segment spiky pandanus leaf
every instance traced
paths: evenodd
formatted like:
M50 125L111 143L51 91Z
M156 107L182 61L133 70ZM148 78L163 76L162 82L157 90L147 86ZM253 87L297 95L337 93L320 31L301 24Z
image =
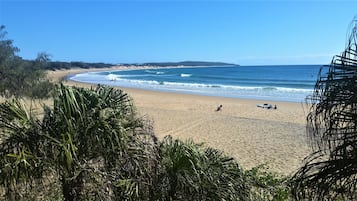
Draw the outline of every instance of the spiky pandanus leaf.
M43 143L48 141L47 140L42 133L40 123L32 111L27 109L21 100L15 98L14 100L5 102L0 104L0 137L1 141L0 146L0 183L7 190L7 194L13 198L22 190L18 189L19 185L27 189L36 178L40 178L46 169L47 166L45 162L46 154Z
M152 171L156 171L157 157L155 153L155 139L149 126L141 119L137 117L130 97L121 90L100 86L94 89L85 89L60 85L54 90L53 107L44 106L44 113L42 121L38 119L18 102L0 104L0 132L2 136L0 146L1 184L5 185L16 180L21 177L26 181L33 181L37 172L42 173L42 167L53 171L58 175L62 186L62 190L65 200L79 200L87 181L96 182L101 189L112 188L111 193L107 193L98 199L108 199L114 196L118 199L130 199L148 197L153 182ZM136 188L124 188L116 183L127 180L135 184Z
M249 200L248 192L248 188L242 171L238 164L231 158L226 156L220 151L210 148L204 148L201 144L197 144L190 140L184 142L180 140L174 140L171 136L167 136L162 142L160 146L161 160L160 187L161 199L166 200Z
M326 74L323 69L320 72L319 80L317 81L314 94L309 98L311 106L310 112L307 118L307 132L309 136L311 145L314 151L311 155L306 158L306 164L294 175L293 192L297 199L329 200L342 199L348 199L353 200L357 199L357 97L357 17L352 22L352 27L345 51L340 55L334 57L330 65L322 68L328 68Z
M147 152L150 146L154 146L154 144L145 144L139 134L147 135L144 129L142 120L137 117L131 100L129 96L120 90L114 89L109 87L99 86L95 89L86 89L71 87L66 87L62 85L58 88L54 101L54 106L53 110L46 114L44 119L45 125L52 125L49 131L49 135L57 139L61 139L55 152L53 158L58 158L59 167L65 167L62 174L71 179L75 179L82 174L84 169L88 173L93 174L93 171L88 171L94 166L87 165L94 161L100 161L96 168L104 176L111 175L106 178L111 180L113 184L120 180L131 179L137 182L141 188L140 192L145 194L145 190L150 182L145 180L149 179L148 163L153 160L152 153ZM134 195L131 193L118 193L117 196ZM125 190L127 189L115 189L114 193Z

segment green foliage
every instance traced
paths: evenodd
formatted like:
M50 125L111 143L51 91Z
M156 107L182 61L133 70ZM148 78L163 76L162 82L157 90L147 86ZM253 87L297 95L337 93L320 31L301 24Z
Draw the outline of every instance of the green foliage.
M280 176L269 171L267 169L264 164L259 166L255 167L250 170L246 171L246 175L250 183L251 190L250 191L251 200L260 201L264 201L268 200L275 201L279 201L292 200L290 195L289 178Z
M109 188L113 195L107 193L98 195L100 199L107 199L113 197L120 199L137 198L147 196L150 192L150 188L153 182L148 175L152 175L151 171L155 168L153 147L155 138L149 136L150 132L146 130L143 121L137 118L130 98L120 90L99 86L95 89L84 89L60 85L56 89L54 95L54 109L44 106L44 116L41 122L32 112L28 110L17 100L0 104L0 132L2 141L0 145L0 184L6 188L11 199L15 199L22 187L31 188L31 184L44 176L57 175L62 188L62 193L65 200L77 200L84 196L82 192L88 186L98 185L102 188ZM117 185L126 180L136 187L140 188L140 192L133 194L134 188L128 188L124 185ZM93 183L88 183L85 178L92 178Z
M112 64L102 63L97 63L79 62L70 62L54 61L50 61L46 67L45 69L48 70L68 69L75 68L81 68L85 69L94 68L108 68L113 66Z
M0 95L6 97L17 96L26 96L34 98L43 98L47 97L52 89L52 83L48 82L45 78L45 68L49 60L49 56L44 53L40 53L35 61L29 61L25 60L15 55L19 50L18 48L13 46L13 41L5 38L6 32L4 31L5 27L1 25L0 30Z
M352 23L352 28L347 43L345 51L340 55L334 57L331 63L328 67L326 74L322 74L324 66L321 69L319 77L315 86L314 94L308 99L311 107L307 119L307 131L313 151L305 160L305 165L299 169L293 178L293 185L292 192L297 200L357 200L357 111L357 24L357 16Z
M53 95L53 107L44 106L43 118L37 116L19 100L8 101L0 104L0 184L5 190L6 199L13 200L68 200L278 200L286 200L288 189L285 178L280 178L268 172L263 172L261 167L244 172L233 158L226 156L220 151L197 144L190 140L186 141L176 140L167 135L160 143L153 134L150 122L138 118L129 96L120 90L101 86L94 89L85 89L60 85L55 88Z
M232 158L225 156L220 151L210 148L204 148L201 144L196 144L189 140L185 142L178 140L173 140L170 136L166 136L160 146L161 159L160 168L160 191L161 200L248 200L248 189L243 172L236 162Z
M14 100L11 102L7 102L0 104L0 134L1 138L0 149L0 184L5 187L7 196L12 200L21 198L21 193L17 192L22 192L30 187L36 179L41 178L47 167L42 158L46 157L44 152L43 154L43 145L47 142L43 135L40 134L41 127L36 118L33 118L34 114L27 110L22 102Z
M5 26L1 24L0 29L0 65L5 65L8 61L13 59L17 56L14 54L20 50L16 47L15 47L12 45L13 41L11 40L5 39L5 37L7 33L5 30Z

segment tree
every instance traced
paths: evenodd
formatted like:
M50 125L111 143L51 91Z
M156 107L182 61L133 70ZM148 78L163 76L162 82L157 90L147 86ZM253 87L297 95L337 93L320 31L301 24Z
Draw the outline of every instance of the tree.
M44 105L44 115L42 120L27 109L17 99L0 104L0 134L2 140L0 144L0 184L6 188L8 197L13 200L23 188L31 189L33 183L47 176L56 179L56 175L61 184L64 200L79 200L86 195L83 191L88 187L87 194L92 195L98 199L106 199L114 198L118 200L134 199L139 200L150 195L154 180L152 171L156 171L155 138L143 120L137 117L130 98L120 90L101 86L91 90L60 85L55 89L53 108Z
M2 66L11 60L15 58L15 52L16 54L19 50L18 48L13 46L13 41L8 39L6 39L7 32L5 31L5 27L6 26L2 25L0 27L0 66Z
M310 143L314 151L311 155L306 158L306 164L293 176L293 193L296 199L323 200L331 200L340 199L357 200L357 194L356 190L357 186L357 17L352 21L352 27L345 51L339 56L335 56L329 66L325 76L323 66L320 72L319 79L315 86L315 92L310 98L311 110L307 118L307 132L310 138Z
M5 26L1 25L0 28L0 95L6 97L17 96L28 96L34 98L43 98L48 96L50 91L52 90L53 84L44 78L46 74L45 71L46 67L49 61L49 56L45 53L40 53L35 61L24 60L20 57L15 54L19 52L19 48L15 47L12 40L6 39L6 35Z

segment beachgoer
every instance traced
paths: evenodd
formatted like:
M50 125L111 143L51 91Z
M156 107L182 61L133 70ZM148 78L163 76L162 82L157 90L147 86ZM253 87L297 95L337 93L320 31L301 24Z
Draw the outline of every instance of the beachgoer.
M216 112L221 111L223 106L224 105L219 105L216 110Z
M277 108L277 106L275 104L274 107L275 111Z

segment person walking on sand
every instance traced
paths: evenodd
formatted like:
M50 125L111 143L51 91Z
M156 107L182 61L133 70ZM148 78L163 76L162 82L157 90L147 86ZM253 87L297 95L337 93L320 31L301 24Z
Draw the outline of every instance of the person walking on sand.
M224 105L219 105L216 110L216 112L221 111L223 106Z

